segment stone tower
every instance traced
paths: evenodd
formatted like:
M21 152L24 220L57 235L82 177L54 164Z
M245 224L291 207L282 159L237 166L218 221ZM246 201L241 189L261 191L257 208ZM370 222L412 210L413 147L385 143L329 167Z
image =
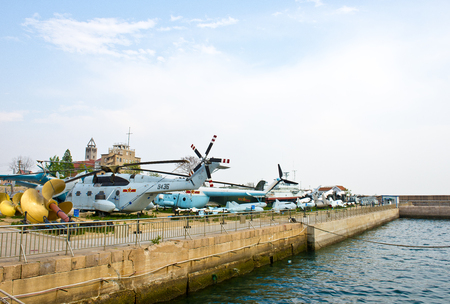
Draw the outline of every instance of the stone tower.
M93 139L94 138L91 138L87 145L86 150L85 156L85 160L96 160L97 158L97 150L96 145Z

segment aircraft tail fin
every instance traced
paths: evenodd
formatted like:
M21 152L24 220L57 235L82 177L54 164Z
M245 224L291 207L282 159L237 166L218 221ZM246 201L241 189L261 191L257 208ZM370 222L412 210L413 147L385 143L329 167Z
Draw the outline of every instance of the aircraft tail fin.
M278 199L276 199L272 206L272 209L277 209L278 208L280 203Z
M255 190L262 191L264 190L264 186L266 183L266 181L262 180L260 180L257 184L255 188Z

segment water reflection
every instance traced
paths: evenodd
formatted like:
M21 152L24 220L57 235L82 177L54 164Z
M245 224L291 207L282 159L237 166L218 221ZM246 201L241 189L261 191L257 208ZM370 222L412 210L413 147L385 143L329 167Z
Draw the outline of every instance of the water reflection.
M391 303L446 303L450 290L448 282L450 274L450 248L416 249L363 242L365 240L410 245L450 245L450 221L442 220L400 219L367 232L353 239L349 239L338 244L324 248L316 252L306 252L258 269L247 275L241 276L178 299L171 301L171 303L374 303L386 302Z

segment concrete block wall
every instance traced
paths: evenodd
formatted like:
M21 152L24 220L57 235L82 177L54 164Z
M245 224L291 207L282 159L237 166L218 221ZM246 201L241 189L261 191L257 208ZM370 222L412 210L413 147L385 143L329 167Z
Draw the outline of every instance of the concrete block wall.
M312 225L307 228L308 237L308 250L318 250L322 248L341 241L349 237L356 235L393 220L399 217L399 209L389 209L383 211L370 213L358 216Z
M188 240L170 241L155 245L146 245L139 248L125 247L95 252L90 251L84 254L78 254L73 257L61 256L47 258L35 257L27 263L8 263L0 266L0 288L27 303L135 303L152 303L169 299L248 272L257 267L268 264L284 257L306 250L306 230L300 222L289 224L235 232Z
M450 219L450 207L446 206L415 206L411 205L401 205L399 208L399 214L401 218L412 218L433 219Z

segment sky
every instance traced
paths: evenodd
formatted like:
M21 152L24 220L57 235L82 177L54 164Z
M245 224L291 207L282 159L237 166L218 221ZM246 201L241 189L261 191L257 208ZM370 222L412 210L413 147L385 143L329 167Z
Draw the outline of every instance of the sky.
M278 176L277 164L304 188L314 188L320 185L342 185L356 194L450 194L450 121L450 32L450 1L325 0L231 1L0 1L0 124L3 146L0 153L0 174L12 173L8 165L18 156L47 160L56 155L61 157L68 148L74 160L84 160L86 146L92 137L96 143L99 156L114 144L130 142L130 146L143 161L173 159L194 155L191 143L204 153L213 135L218 136L209 156L230 159L230 169L215 172L212 179L236 183L257 183L261 178L269 182Z

